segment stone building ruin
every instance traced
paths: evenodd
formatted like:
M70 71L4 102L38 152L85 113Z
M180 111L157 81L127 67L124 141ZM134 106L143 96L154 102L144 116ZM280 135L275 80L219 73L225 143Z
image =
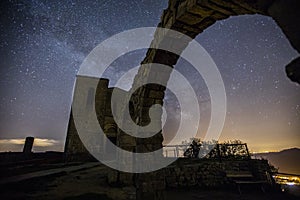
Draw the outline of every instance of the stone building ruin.
M108 79L88 77L82 76L77 76L75 87L76 90L79 84L84 88L81 88L83 98L80 100L83 108L83 112L86 112L88 117L90 112L93 112L94 107L97 114L97 118L100 125L106 136L112 143L117 144L117 126L113 118L111 108L111 97L113 89L108 87L109 83ZM95 160L83 144L77 132L74 120L72 110L71 112L69 121L65 146L65 156L67 161L88 161ZM95 150L108 156L115 152L109 152L106 147L105 143L100 144L96 144L91 141L92 146ZM89 86L92 84L97 84L98 86L96 90ZM90 119L81 119L89 123Z
M233 16L248 14L259 14L272 17L287 37L293 47L300 53L300 11L300 0L169 0L168 8L162 13L161 20L158 26L178 31L187 35L192 39L202 32L217 21ZM137 99L132 106L133 110L132 119L141 125L148 124L147 111L153 104L163 104L164 93L166 88L155 85L146 85L139 88L135 88L142 80L154 75L154 72L145 67L140 67L135 79L132 87L135 91L131 99ZM133 185L136 189L136 198L145 200L148 199L163 199L162 191L165 189L164 171L159 170L151 173L135 175L136 174L128 174L125 176L119 176L121 181L131 180L135 180L135 183L127 183ZM130 141L127 146L119 143L121 147L130 151L136 150L140 152L155 150L162 147L162 134L160 133L150 138L144 139L133 139L124 133L117 131L117 138L115 137L116 129L107 127L107 134L114 138L117 142ZM167 35L155 35L151 45L142 64L153 63L158 63L173 67L180 56L169 52L157 49L167 40L176 42L177 38L171 38ZM99 122L101 126L112 124L108 127L115 127L110 121L110 113L106 116L106 108L109 112L109 103L105 104L109 95L108 81L101 80L99 90L104 90L101 92L96 92L96 104L102 112L99 113ZM76 154L86 154L86 151L80 143L71 114L66 145L66 154L71 157ZM300 56L287 65L286 70L288 77L293 81L300 83ZM186 41L186 43L169 47L181 52L183 51L190 41ZM167 82L169 71L162 75ZM149 94L158 94L153 98Z

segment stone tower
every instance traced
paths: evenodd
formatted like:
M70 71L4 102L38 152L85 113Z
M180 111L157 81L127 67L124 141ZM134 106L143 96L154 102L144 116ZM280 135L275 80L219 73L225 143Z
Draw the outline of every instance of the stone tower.
M110 81L107 79L82 76L77 76L75 86L75 90L80 89L83 98L80 99L80 105L82 108L81 112L85 112L85 116L89 117L80 120L84 120L88 124L90 120L89 118L91 112L94 112L94 107L96 112L98 121L102 129L110 141L115 144L117 143L117 126L113 118L111 108L111 101L110 101L113 89L108 87ZM67 135L65 145L65 157L67 161L91 161L95 159L89 152L83 144L81 140L75 125L72 109L71 110L70 117L67 131ZM107 152L105 141L101 144L93 143L92 149L108 155L115 152ZM94 84L98 86L96 90L92 87L89 86Z

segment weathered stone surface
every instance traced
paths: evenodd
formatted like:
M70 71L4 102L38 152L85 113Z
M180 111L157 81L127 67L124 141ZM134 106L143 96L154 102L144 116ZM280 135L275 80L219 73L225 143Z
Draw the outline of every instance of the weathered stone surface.
M170 27L168 28L175 30L191 37L192 38L194 38L197 34L202 32L203 30L200 29L196 26L191 26L185 23L179 21L175 21L174 23L167 24L166 27ZM183 49L185 48L184 46Z
M213 15L212 15L215 20L222 20L228 18L229 16L219 12L214 12Z
M183 12L185 13L181 15L178 14L176 17L176 19L189 25L194 25L200 22L201 20L200 16L187 12Z
M158 99L163 99L164 97L164 92L162 91L150 90L149 93L149 98Z
M300 36L299 38L300 32L300 11L299 13L300 5L300 1L296 0L276 0L269 8L268 10L268 14L274 19L281 28L289 40L292 46L300 53Z
M212 2L216 3L215 4L224 8L229 9L234 13L238 15L242 13L245 14L249 14L258 13L253 11L252 11L248 9L246 9L242 6L239 6L241 5L235 3L232 1L217 0Z
M216 19L215 19L211 17L208 17L204 19L198 24L197 23L197 27L199 27L199 28L204 30L205 29L210 26L216 22Z
M215 3L219 1L202 0L198 0L197 3L199 5L202 7L205 7L210 9L214 11L217 11L229 16L237 15L236 13L231 10L231 8L223 6L222 3L216 4L218 3Z
M118 139L120 147L124 147L127 146L131 147L136 145L136 139L134 137L127 135L119 135Z
M267 11L270 6L276 1L274 0L230 0L236 4L241 6L241 7L251 11L254 13L258 13L260 14L267 15Z
M186 1L187 3L187 11L194 14L199 16L200 17L204 18L212 15L215 11L209 8L204 7L198 4L197 5L197 0L189 0L191 1Z
M300 84L300 57L299 57L295 59L290 63L286 66L286 73L287 75L291 80Z

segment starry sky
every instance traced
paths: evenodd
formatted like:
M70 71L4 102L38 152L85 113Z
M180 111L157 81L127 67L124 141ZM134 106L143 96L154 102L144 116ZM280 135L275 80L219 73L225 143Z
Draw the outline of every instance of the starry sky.
M0 151L21 151L23 140L27 135L37 137L34 151L55 150L62 151L66 135L66 131L71 105L75 77L83 60L93 48L97 46L100 42L117 33L133 28L155 26L159 23L162 12L167 6L168 2L164 0L134 0L82 1L68 0L63 1L13 0L0 1L0 114ZM291 46L282 31L271 18L259 15L246 15L233 17L216 23L197 36L196 40L204 47L214 60L220 71L225 84L228 100L226 122L219 141L239 139L247 143L253 152L274 151L292 147L300 147L300 87L286 78L284 66L299 55ZM193 69L185 60L180 59L174 68L189 78L201 102L201 111L203 115L198 136L202 136L205 132L209 116L210 108L208 91L201 77L195 74ZM110 79L111 86L129 69L138 65L144 57L146 49L126 54L114 62L106 72L104 76ZM166 134L172 134L176 129L176 120L172 120L165 129ZM166 102L172 107L172 95L169 91L166 96Z

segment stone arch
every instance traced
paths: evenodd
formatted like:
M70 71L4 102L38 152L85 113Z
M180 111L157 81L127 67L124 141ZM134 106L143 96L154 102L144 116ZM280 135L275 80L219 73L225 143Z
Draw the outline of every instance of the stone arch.
M217 21L233 16L248 14L259 14L269 16L273 18L284 33L294 48L300 53L300 14L298 11L300 4L300 0L169 0L168 8L163 13L158 27L166 28L178 31L187 35L192 38L194 38L203 31ZM151 107L144 102L154 98L153 102L159 102L163 103L163 96L151 97L148 94L153 93L164 92L166 88L162 87L152 86L147 85L136 89L135 85L145 78L152 75L150 70L141 66L134 80L132 90L136 90L133 98L139 98L138 104L134 105L135 111L137 118L138 124L146 124L150 121L142 110ZM152 63L158 63L167 65L173 68L180 56L159 49L149 48L145 58L141 64ZM143 151L143 149L154 150L162 147L162 141L160 136L147 139L141 139L137 138L135 143L132 149L137 149ZM286 66L286 71L289 78L293 81L300 83L300 56ZM143 198L139 195L145 196L149 195L147 191L143 191L142 183L149 180L148 175L138 175L139 188L138 197ZM151 175L156 184L153 190L155 196L159 196L159 190L163 189L163 183L161 188L158 185L161 176L158 171ZM164 38L155 34L152 44L157 41L164 42ZM190 41L186 41L187 42L176 47L182 52ZM152 46L159 46L159 44L155 44ZM142 147L147 145L147 149Z
M158 27L166 28L178 31L187 35L192 38L196 38L195 37L217 21L233 16L248 14L260 14L272 17L276 22L285 34L293 47L300 53L300 40L298 36L300 33L300 28L299 26L300 14L297 9L300 8L300 2L296 0L213 0L169 0L169 4L167 9L163 13ZM139 98L138 105L134 105L135 109L135 113L139 113L138 119L138 123L143 124L147 124L148 117L143 116L145 112L141 112L141 110L151 106L145 105L144 101L150 98L149 94L152 93L165 92L165 87L150 86L146 86L139 88L136 90L135 85L143 79L151 75L152 71L142 66L141 66L134 80L132 90L135 90L135 98ZM149 48L145 58L142 62L142 64L151 63L158 63L167 65L173 68L180 56L159 49ZM300 82L299 71L296 67L299 63L299 58L297 58L287 66L287 75L294 81ZM161 35L159 36L155 35L152 44L155 46L159 46L159 42L163 43L164 39ZM177 47L182 52L188 44L189 40L185 44L181 44ZM163 97L159 96L156 99L154 96L155 101L159 101L162 103ZM151 140L154 142L152 137Z

